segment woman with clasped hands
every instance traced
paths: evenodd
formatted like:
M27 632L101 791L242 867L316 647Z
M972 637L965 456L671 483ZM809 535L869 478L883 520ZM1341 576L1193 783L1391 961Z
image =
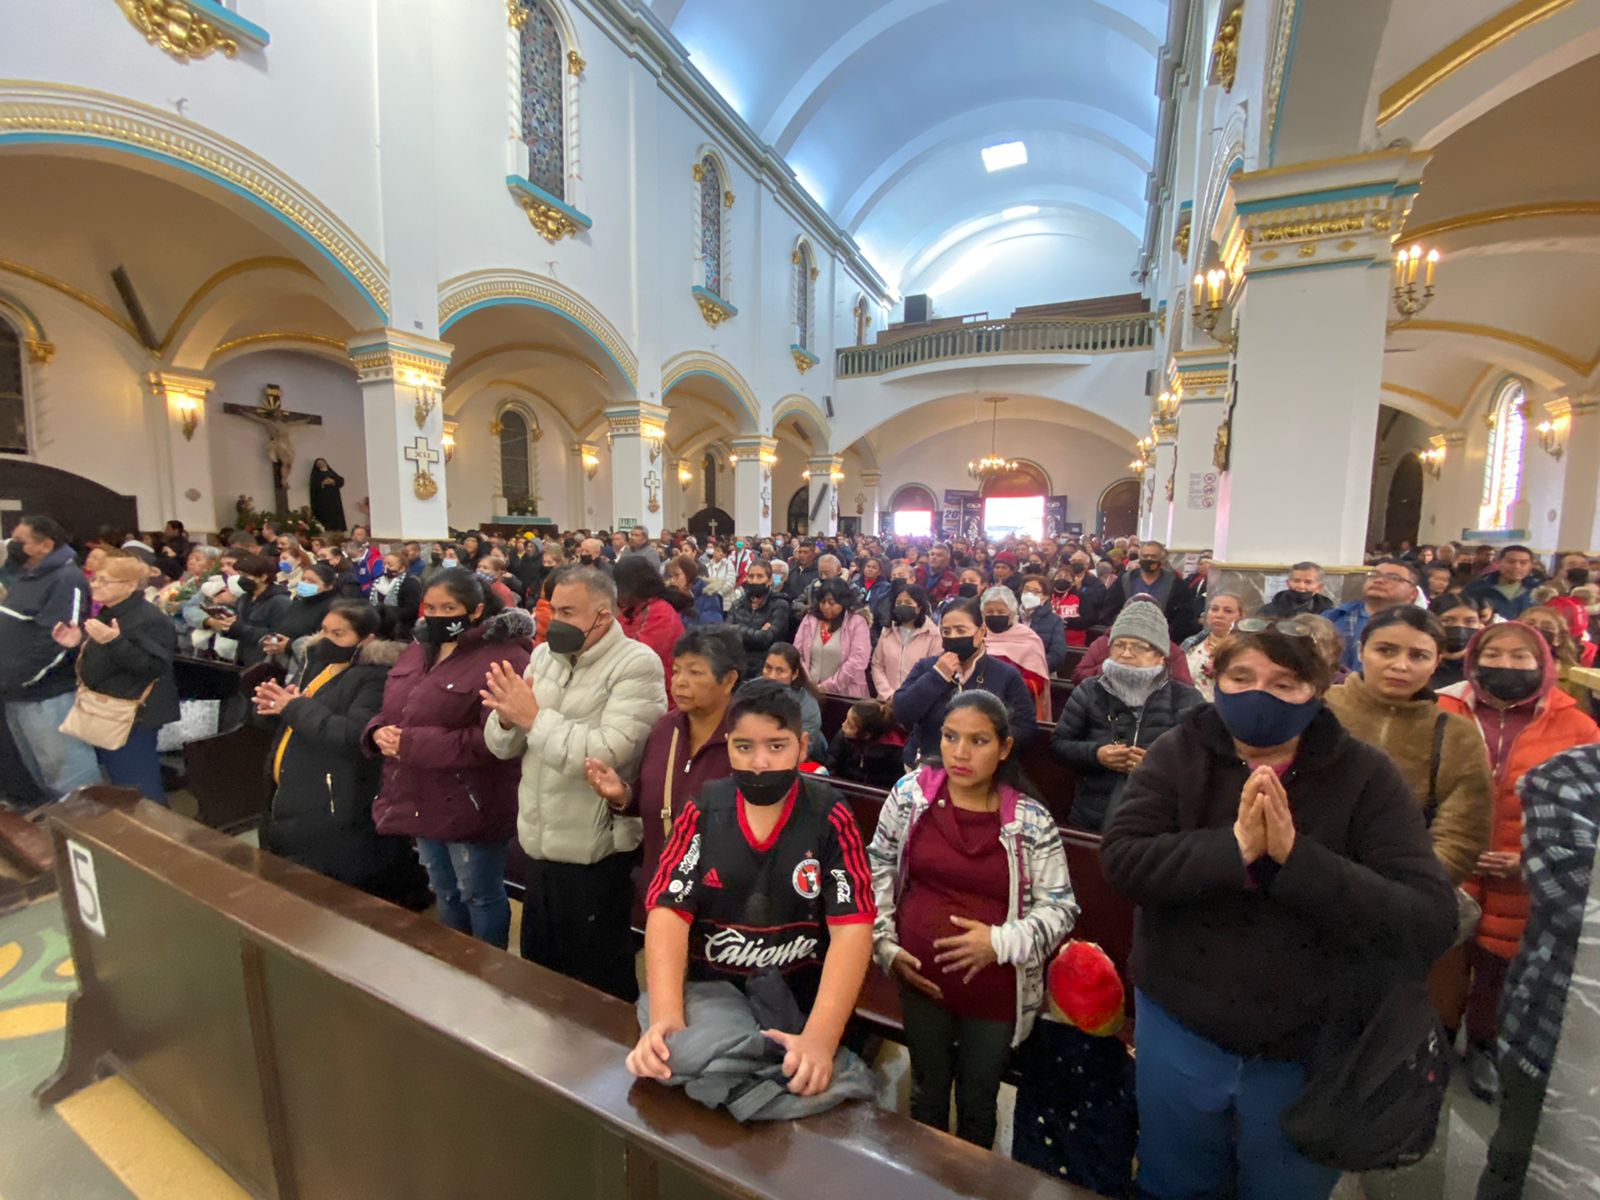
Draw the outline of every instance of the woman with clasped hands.
M1411 790L1384 751L1351 738L1323 702L1332 669L1316 648L1306 619L1245 621L1216 654L1216 704L1195 709L1149 749L1103 831L1102 862L1109 884L1141 907L1130 969L1136 979L1140 1194L1158 1199L1225 1193L1234 1175L1245 1200L1326 1200L1341 1172L1305 1158L1281 1131L1280 1113L1303 1092L1310 1055L1334 1013L1340 1028L1359 1028L1394 979L1421 976L1453 939L1457 906Z

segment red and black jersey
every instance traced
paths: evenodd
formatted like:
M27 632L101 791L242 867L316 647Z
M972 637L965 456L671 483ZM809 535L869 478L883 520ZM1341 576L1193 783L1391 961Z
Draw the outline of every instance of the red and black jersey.
M772 968L783 974L804 1010L813 1003L832 925L873 922L876 912L865 846L848 804L822 780L806 776L790 791L773 834L759 843L747 823L745 802L730 779L707 783L698 797L687 802L676 821L646 898L646 908L669 908L690 921L690 979L740 981Z

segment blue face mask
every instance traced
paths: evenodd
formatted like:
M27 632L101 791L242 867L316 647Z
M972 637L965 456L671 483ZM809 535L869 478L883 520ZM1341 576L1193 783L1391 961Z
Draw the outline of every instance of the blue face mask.
M1255 690L1232 693L1217 687L1215 694L1215 704L1218 714L1231 735L1238 741L1252 747L1265 748L1281 746L1294 740L1306 729L1324 705L1320 696L1299 704L1285 701L1265 691Z
M321 593L318 584L307 581L299 581L296 586L296 592L299 597L304 598L311 598Z
M280 572L285 573L289 573L293 568L293 563L289 559L280 559L278 564Z

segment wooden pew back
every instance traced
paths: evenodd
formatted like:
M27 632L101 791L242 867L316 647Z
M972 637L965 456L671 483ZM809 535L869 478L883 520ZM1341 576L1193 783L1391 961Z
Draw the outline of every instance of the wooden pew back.
M630 1006L151 805L102 807L88 790L61 806L50 820L72 950L82 990L71 1006L66 1059L39 1099L54 1104L112 1065L255 1196L283 1200L322 1195L358 1200L413 1196L526 1194L562 1198L815 1200L819 1193L942 1200L1001 1194L1016 1200L1087 1200L1091 1195L868 1104L852 1104L810 1120L743 1127L667 1088L630 1079L622 1060L638 1033Z

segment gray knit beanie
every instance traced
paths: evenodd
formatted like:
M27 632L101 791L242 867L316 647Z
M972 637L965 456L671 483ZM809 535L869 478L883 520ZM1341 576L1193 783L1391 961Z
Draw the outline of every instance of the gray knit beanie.
M1123 637L1135 638L1145 641L1165 656L1169 652L1170 642L1169 626L1164 613L1157 603L1136 596L1127 602L1119 613L1110 629L1109 636L1111 642Z

